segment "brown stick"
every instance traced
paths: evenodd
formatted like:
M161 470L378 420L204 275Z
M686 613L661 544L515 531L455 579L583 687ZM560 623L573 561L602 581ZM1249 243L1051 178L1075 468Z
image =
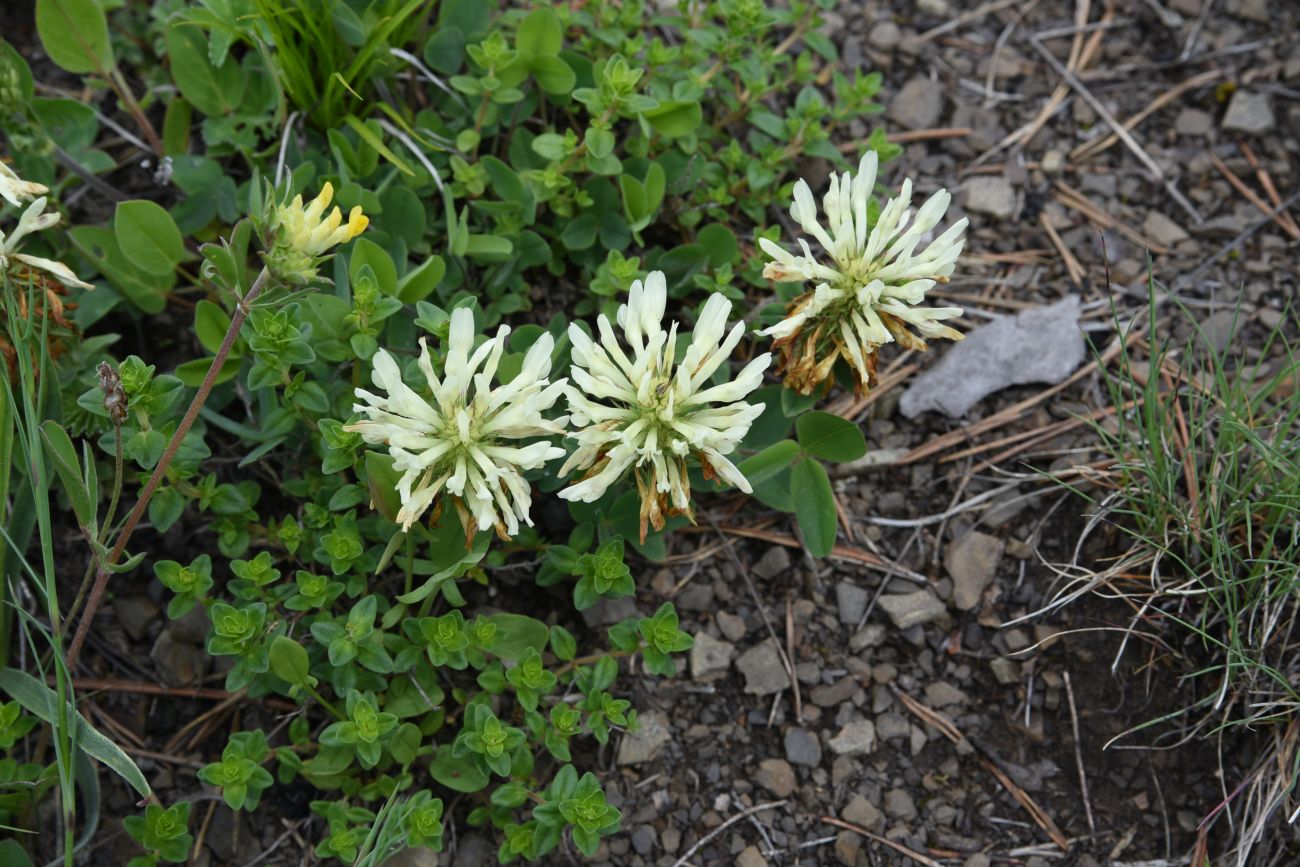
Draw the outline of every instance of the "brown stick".
M885 837L877 834L861 826L830 816L821 816L820 821L861 835L879 844L890 848L913 861L926 867L942 867L941 863Z
M1207 151L1211 161L1216 168L1240 194L1264 214L1270 216L1273 221L1294 240L1300 240L1300 229L1288 223L1283 217L1284 211L1274 212L1274 208L1267 204L1252 190L1212 151Z
M264 268L246 294L237 304L226 334L198 390L123 526L113 547L106 558L100 563L92 589L66 658L66 665L69 671L74 669L97 610L101 603L112 569L119 561L152 496L162 481L169 466L207 399L247 316L249 307L269 281L269 272Z
M1244 140L1238 140L1238 146L1244 157L1256 173L1257 178L1271 201L1274 208L1282 207L1282 200L1268 172L1259 162L1250 146ZM1286 209L1282 208L1280 215L1292 228L1297 228L1295 221Z

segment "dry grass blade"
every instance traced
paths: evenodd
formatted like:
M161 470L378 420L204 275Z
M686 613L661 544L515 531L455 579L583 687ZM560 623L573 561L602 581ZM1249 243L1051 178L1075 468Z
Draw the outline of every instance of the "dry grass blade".
M1169 248L1159 244L1118 220L1091 202L1085 195L1062 181L1057 181L1054 198L1065 207L1078 211L1092 224L1099 229L1112 229L1118 232L1134 243L1156 254L1168 253Z
M1211 150L1206 152L1214 166L1237 191L1260 211L1267 216L1294 240L1300 240L1300 229L1290 222L1285 210L1276 211L1252 190Z
M1064 243L1053 226L1046 212L1040 212L1037 219L1064 263L1071 282L1076 289L1082 288L1086 275L1082 266Z
M1188 91L1209 84L1221 78L1223 74L1220 70L1215 69L1203 72L1186 79L1159 95L1140 111L1123 121L1124 128L1131 131L1157 111L1179 98ZM1074 161L1087 160L1100 154L1121 140L1116 134L1112 133L1106 136L1078 145L1069 154L1069 160Z
M964 736L951 720L918 701L896 686L891 686L891 690L908 711L938 731L955 744L966 741L981 754L980 761L985 767L1026 811L1034 821L1062 851L1069 851L1069 841L1042 807L1027 793L1011 779L1001 767L1001 762L991 750L977 742Z
M673 867L684 867L689 864L689 860L697 851L732 825L747 818L752 815L766 810L778 808L787 804L789 800L783 799L782 800L757 804L750 807L730 817L690 847L678 860L674 862Z
M944 867L941 863L929 857L860 826L831 816L823 816L819 819L824 823L856 833L891 849L925 867Z
M1243 156L1254 171L1261 185L1271 201L1274 208L1281 208L1282 200L1275 186L1269 173L1259 162L1251 147L1244 141L1238 140L1238 147ZM1282 207L1280 215L1293 230L1297 228L1295 221L1286 209Z

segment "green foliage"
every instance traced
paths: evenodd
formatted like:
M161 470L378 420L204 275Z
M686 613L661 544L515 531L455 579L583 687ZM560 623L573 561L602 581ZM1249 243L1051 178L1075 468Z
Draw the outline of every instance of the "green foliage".
M191 808L190 802L180 802L166 809L157 805L147 805L144 816L129 816L124 821L125 829L146 851L146 855L134 857L127 867L153 867L159 863L186 863L194 839L188 830Z
M549 335L555 380L568 374L570 321L614 311L633 281L661 269L684 326L713 291L742 303L771 292L751 247L788 202L798 166L810 156L840 167L849 124L877 112L878 74L839 74L815 4L798 0L779 9L741 0L654 11L641 2L514 6L481 0L178 0L142 10L93 0L38 0L36 29L50 59L70 73L91 75L135 119L126 79L146 84L143 117L161 119L159 194L122 203L98 225L77 225L47 243L99 288L68 292L77 327L96 335L60 354L49 381L63 399L39 417L41 452L97 557L122 516L103 506L110 488L131 493L163 464L145 516L155 531L194 541L179 560L149 559L173 620L201 610L209 625L205 651L224 660L225 689L295 702L301 710L284 729L238 732L198 776L235 809L256 811L275 786L300 782L321 795L311 808L324 820L316 855L346 863L377 863L401 845L441 848L446 791L472 795L469 820L496 828L502 860L545 858L566 836L588 856L621 822L595 777L573 767L574 753L636 726L637 714L618 682L620 659L638 656L645 671L671 677L691 642L671 605L612 626L606 640L582 630L558 584L571 578L573 609L633 595L643 559L665 559L676 515L663 532L640 539L636 486L628 481L594 503L573 503L502 545L445 496L426 518L399 529L404 463L370 448L356 429L356 388L371 388L378 350L392 353L410 385L427 381L416 358L423 341L443 370L452 312L468 307L482 330L512 323L506 351L492 363L503 384L518 376L529 348ZM794 514L810 552L821 555L835 545L833 489L821 461L854 461L866 446L858 428L773 385L755 393L766 409L735 457L762 504ZM119 166L90 105L40 96L20 55L0 46L0 108L14 165L58 194L71 183L60 166L69 158L94 176ZM344 215L359 207L371 221L365 235L298 258L313 279L257 281L278 269L276 207L328 185ZM185 859L189 804L128 819L146 864ZM17 744L64 705L41 693L25 715L0 704L0 746ZM78 745L147 792L140 770L80 721ZM111 417L93 365L105 359L120 377L126 417ZM220 351L227 353L189 433L176 437L191 399ZM551 501L560 479L552 467L528 471L526 485ZM162 354L132 338L182 323ZM0 767L35 793L43 768ZM535 617L489 607L536 599ZM697 473L690 486L705 496L719 485ZM878 129L865 146L894 154ZM146 551L119 564L133 570Z

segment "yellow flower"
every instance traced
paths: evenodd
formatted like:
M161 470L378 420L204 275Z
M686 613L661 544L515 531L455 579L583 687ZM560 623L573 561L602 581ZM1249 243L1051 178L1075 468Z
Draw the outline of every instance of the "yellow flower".
M279 276L291 282L309 282L316 277L318 261L334 247L355 238L365 230L369 222L359 205L352 208L345 224L340 209L336 206L326 215L334 190L330 183L326 181L317 197L305 206L302 195L295 196L291 202L273 205L269 227L273 233L267 262Z
M341 210L336 206L327 217L321 219L333 198L333 186L327 181L318 196L304 208L302 195L297 195L289 205L279 207L277 215L278 224L284 229L284 240L297 251L312 256L320 256L336 245L344 243L359 235L368 226L368 218L364 216L360 206L353 207L350 211L347 224L343 224Z

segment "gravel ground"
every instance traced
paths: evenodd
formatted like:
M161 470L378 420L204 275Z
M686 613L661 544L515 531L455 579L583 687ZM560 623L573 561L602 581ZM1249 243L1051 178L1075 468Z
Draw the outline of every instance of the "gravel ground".
M674 599L697 643L676 680L633 676L620 681L643 714L641 730L588 757L625 813L625 833L605 842L597 863L614 865L883 865L911 863L1061 865L1184 864L1199 823L1238 782L1251 757L1248 741L1170 752L1102 747L1126 730L1180 706L1177 673L1141 641L1117 651L1131 610L1092 599L1051 617L1026 618L1047 602L1085 520L1086 503L1042 481L1034 469L1066 471L1099 458L1089 433L1070 419L1106 404L1076 322L1102 353L1114 341L1112 303L1123 320L1147 306L1147 266L1192 313L1173 327L1182 339L1197 322L1210 343L1258 354L1254 337L1278 324L1297 283L1295 224L1266 219L1274 201L1257 165L1283 200L1293 194L1300 118L1300 5L1262 0L1130 0L1126 2L900 0L841 3L827 28L849 67L884 71L888 125L908 143L890 181L909 173L921 194L946 186L972 223L964 265L943 294L968 310L967 328L998 322L999 331L949 360L972 385L960 408L946 390L926 390L924 373L958 349L882 359L882 384L859 411L872 448L870 460L837 475L844 524L839 555L817 564L801 556L785 517L748 508L726 526L677 535L668 565L640 564L638 596L587 612L593 628ZM142 594L117 600L119 631L101 636L117 667L179 686L203 675L202 625L183 621L160 632L157 604ZM290 827L277 820L255 830L222 806L211 812L204 863L250 863ZM164 741L211 704L115 696L105 702L150 743ZM495 864L495 845L461 831L452 854L411 853L404 866ZM190 767L145 762L163 790L174 773L178 792L194 791ZM1093 564L1118 550L1118 534L1100 532L1078 556ZM128 794L110 787L108 809L118 816L132 809ZM305 814L305 795L273 805L289 817ZM805 172L816 188L830 166L810 163ZM1140 734L1118 741L1124 747L1150 742ZM119 836L108 860L130 849ZM296 850L290 837L276 857Z

